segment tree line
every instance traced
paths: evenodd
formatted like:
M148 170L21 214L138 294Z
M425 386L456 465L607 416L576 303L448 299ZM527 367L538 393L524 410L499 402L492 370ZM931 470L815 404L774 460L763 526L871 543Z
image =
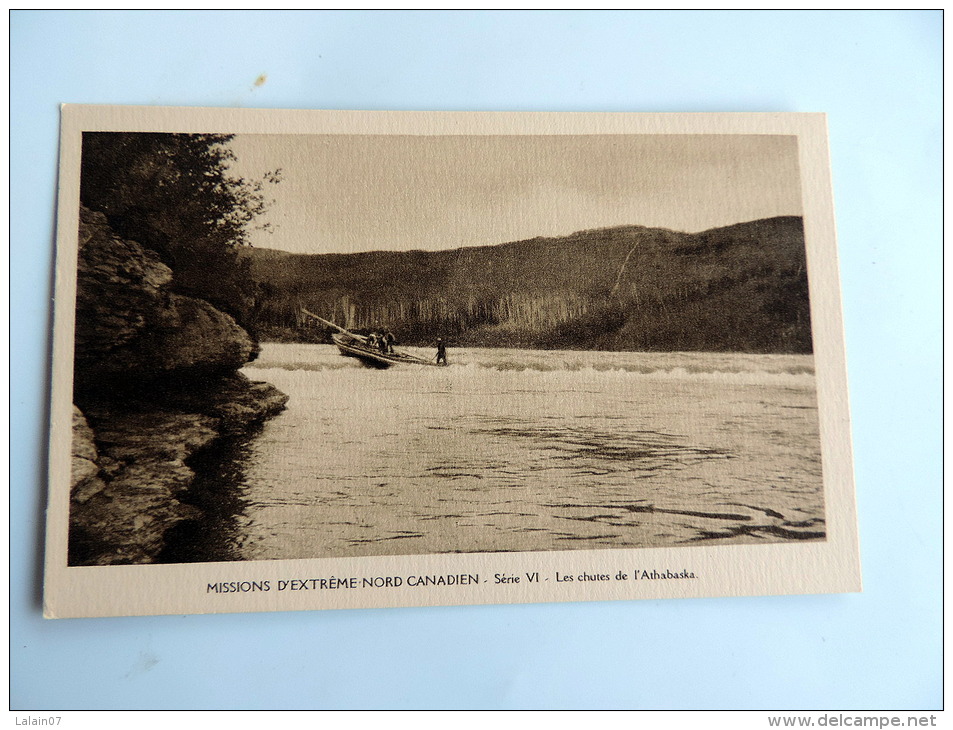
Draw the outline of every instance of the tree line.
M228 144L234 135L124 132L83 132L80 193L81 205L104 214L115 233L153 250L173 272L172 292L204 299L232 316L246 328L252 325L256 284L250 276L249 264L237 255L237 249L248 244L248 235L267 206L266 186L280 182L280 169L267 173L255 181L234 174L229 167L235 156Z

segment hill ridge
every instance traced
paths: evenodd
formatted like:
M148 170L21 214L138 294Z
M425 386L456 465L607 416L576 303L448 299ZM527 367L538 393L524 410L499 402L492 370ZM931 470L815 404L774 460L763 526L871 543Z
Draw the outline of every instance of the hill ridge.
M807 279L802 220L799 216L778 216L689 233L632 224L577 231L566 236L533 238L497 244L432 251L374 251L327 254L299 254L259 249L243 250L258 288L255 311L257 329L264 338L311 341L323 337L302 320L300 309L322 312L353 329L390 327L405 344L426 344L439 335L460 345L621 350L695 350L769 352L811 352Z

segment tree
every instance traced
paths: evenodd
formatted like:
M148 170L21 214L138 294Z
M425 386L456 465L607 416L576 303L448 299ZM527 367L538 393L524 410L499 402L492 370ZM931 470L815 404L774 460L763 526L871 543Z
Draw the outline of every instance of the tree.
M231 174L228 164L236 158L227 143L233 135L106 132L85 132L83 138L80 197L83 206L104 213L117 234L155 250L174 273L172 287L177 293L203 298L247 325L255 294L246 262L237 255L238 246L248 245L248 234L256 218L265 210L264 184L279 182L280 170L266 174L262 180L252 181Z

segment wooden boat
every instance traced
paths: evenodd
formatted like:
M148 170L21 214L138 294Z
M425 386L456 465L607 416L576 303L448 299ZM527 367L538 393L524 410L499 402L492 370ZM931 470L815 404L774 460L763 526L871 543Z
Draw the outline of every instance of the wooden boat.
M369 344L366 337L351 332L306 310L301 310L307 315L330 327L340 331L332 335L332 339L342 355L359 359L362 363L371 367L382 369L398 364L432 366L444 366L445 363L438 364L432 360L428 360L399 351L385 352Z

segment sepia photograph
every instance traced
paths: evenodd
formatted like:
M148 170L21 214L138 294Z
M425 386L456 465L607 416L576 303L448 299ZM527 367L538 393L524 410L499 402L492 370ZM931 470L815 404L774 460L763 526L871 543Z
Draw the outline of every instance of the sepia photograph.
M80 130L75 271L67 566L214 564L247 561L751 546L825 542L828 530L798 135L761 133L469 134L250 133Z

